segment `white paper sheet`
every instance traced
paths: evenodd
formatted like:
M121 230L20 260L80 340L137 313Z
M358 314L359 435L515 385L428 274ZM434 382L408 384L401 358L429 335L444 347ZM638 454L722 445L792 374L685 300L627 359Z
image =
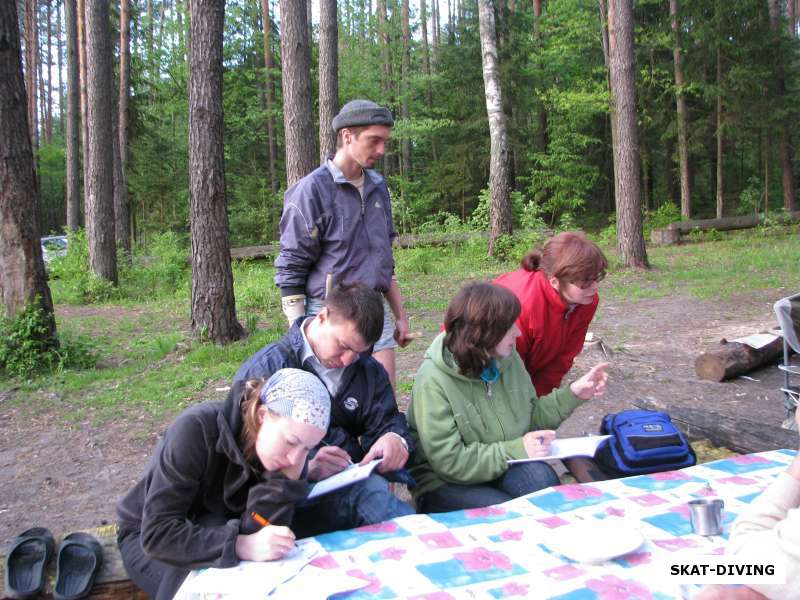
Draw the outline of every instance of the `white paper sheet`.
M579 456L593 457L597 449L602 442L613 436L607 435L599 435L597 436L587 436L572 438L563 438L553 440L550 448L550 452L547 456L523 459L508 460L507 464L512 464L536 461L542 461Z
M211 568L193 571L183 583L173 600L199 600L223 598L233 598L244 600L262 600L278 586L298 574L322 549L317 541L311 538L298 541L293 551L280 560L265 562L242 561L237 566L224 569Z
M366 579L353 577L343 573L339 570L330 570L309 566L299 574L283 584L269 595L268 600L296 600L306 598L328 598L336 594L358 590L368 586L370 582Z
M363 466L355 464L351 465L341 472L334 475L315 484L308 495L308 498L313 498L339 489L355 483L361 480L366 479L383 459L379 458L370 462Z
M757 333L742 338L738 338L730 341L742 343L755 349L759 349L764 347L778 338L776 335L765 333Z

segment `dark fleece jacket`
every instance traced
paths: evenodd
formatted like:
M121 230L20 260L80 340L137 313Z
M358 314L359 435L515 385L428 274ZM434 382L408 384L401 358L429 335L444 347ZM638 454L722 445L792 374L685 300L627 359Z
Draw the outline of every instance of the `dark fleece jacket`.
M143 551L148 557L176 567L175 577L168 577L161 585L177 588L191 569L209 567L230 567L240 562L234 550L236 538L241 533L251 533L259 528L249 515L254 510L274 524L289 526L294 513L294 503L307 495L308 485L305 480L290 480L281 474L264 471L258 459L247 462L238 444L242 423L240 404L244 389L244 382L233 386L225 402L208 402L191 407L178 417L159 442L141 478L134 487L117 505L121 537L129 532L139 532ZM160 587L158 597L165 595Z

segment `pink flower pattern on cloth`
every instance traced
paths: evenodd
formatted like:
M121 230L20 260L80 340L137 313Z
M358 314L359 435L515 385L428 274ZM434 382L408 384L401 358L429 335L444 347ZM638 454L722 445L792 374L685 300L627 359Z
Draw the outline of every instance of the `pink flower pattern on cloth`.
M570 523L563 518L556 516L536 520L540 523L549 528L555 528L567 525Z
M398 525L390 520L385 522L363 526L355 528L355 531L367 533L395 533L398 529Z
M507 514L506 510L497 506L489 506L478 508L468 509L464 510L464 513L467 518L482 518L495 516L499 516Z
M347 571L347 575L370 582L368 583L370 584L360 590L361 591L368 594L378 594L381 589L381 583L379 579L373 575L364 573L361 569L355 569Z
M440 548L446 548L457 547L463 545L459 541L451 532L447 531L448 532L439 532L419 535L419 539L428 547L433 549Z
M629 599L644 600L649 600L653 598L652 593L642 584L633 580L624 580L612 575L604 575L597 579L590 579L586 581L586 587L596 593L599 600L625 600Z
M467 571L483 571L495 568L503 570L511 570L513 564L503 553L490 551L484 548L477 548L469 552L455 553L454 558L460 562Z
M509 582L504 585L500 588L505 597L518 596L527 596L530 585L526 584L522 584L515 582Z
M394 560L402 560L407 551L405 549L394 547L390 547L382 550L380 553L381 558L385 559Z
M689 480L693 478L689 475L679 471L668 471L664 472L653 473L648 476L656 481L664 481L685 480Z
M585 499L586 498L595 498L603 496L603 492L585 484L570 484L566 485L556 486L554 489L562 494L565 499L569 501Z

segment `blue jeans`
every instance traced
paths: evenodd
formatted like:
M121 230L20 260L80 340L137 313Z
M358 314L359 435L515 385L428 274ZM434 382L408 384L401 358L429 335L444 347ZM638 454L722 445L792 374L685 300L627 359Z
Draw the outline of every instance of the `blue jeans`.
M478 485L446 484L425 494L418 499L418 512L433 513L483 507L501 503L560 483L555 471L545 462L531 462L511 465L504 475L493 481Z
M367 479L347 487L296 505L295 512L291 527L297 538L303 538L333 531L373 524L415 513L414 509L408 504L402 501L391 492L387 480L374 472Z

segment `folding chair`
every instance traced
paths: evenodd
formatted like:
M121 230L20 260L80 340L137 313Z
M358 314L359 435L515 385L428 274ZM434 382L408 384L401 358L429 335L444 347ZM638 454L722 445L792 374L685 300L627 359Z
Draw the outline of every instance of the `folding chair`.
M800 403L800 366L791 365L789 361L790 348L800 355L800 293L792 296L781 299L774 304L774 308L783 338L783 363L778 366L784 373L784 387L780 389L784 394L784 404L787 414L787 419L784 423L784 428L796 429L797 425L793 417L795 411Z

